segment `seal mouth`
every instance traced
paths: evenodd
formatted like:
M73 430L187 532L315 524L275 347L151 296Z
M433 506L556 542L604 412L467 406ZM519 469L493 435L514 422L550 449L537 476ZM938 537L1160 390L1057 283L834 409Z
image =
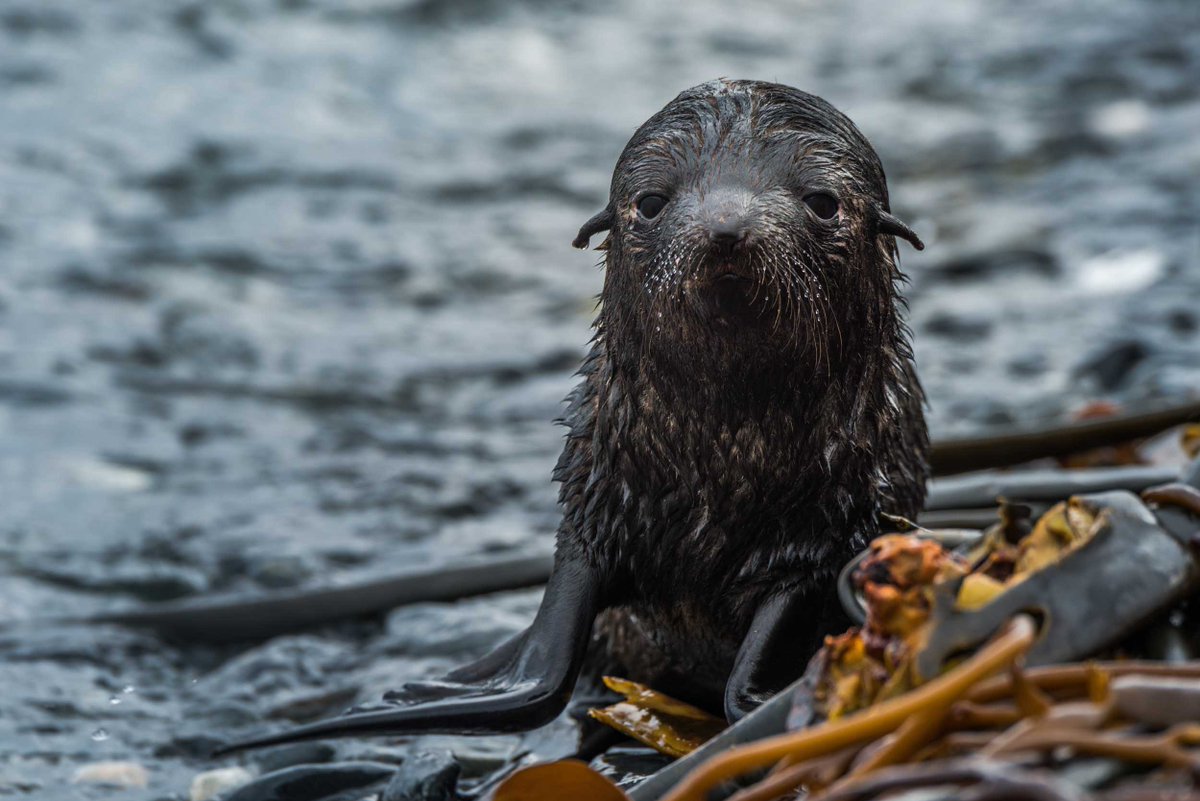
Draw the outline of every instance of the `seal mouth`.
M729 269L725 269L717 274L707 287L708 305L711 313L719 319L730 321L747 321L759 317L761 311L756 305L757 286L752 280L741 274Z

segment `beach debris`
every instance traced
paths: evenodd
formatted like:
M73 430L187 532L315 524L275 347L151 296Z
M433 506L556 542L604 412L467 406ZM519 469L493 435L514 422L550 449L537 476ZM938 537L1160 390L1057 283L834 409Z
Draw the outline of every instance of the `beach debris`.
M198 774L193 778L189 790L189 801L208 801L248 783L254 779L254 774L246 768L239 766L232 766L206 771Z
M103 761L80 766L74 773L71 780L75 784L92 784L109 786L117 788L145 788L149 781L149 775L145 767L135 761Z

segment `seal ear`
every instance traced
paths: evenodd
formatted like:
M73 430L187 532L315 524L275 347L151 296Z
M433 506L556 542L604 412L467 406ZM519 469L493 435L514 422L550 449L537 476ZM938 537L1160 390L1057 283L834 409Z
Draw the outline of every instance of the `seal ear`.
M614 215L610 208L606 208L584 223L572 243L573 247L580 249L584 249L588 247L591 236L611 229L614 221Z
M880 233L894 236L905 239L918 251L924 250L925 245L917 234L906 224L880 207L877 211L878 219L878 229Z

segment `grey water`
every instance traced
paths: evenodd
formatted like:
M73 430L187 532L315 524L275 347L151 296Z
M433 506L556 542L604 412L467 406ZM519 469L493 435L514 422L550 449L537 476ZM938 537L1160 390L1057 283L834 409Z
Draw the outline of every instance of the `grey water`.
M0 797L185 799L193 775L216 766L206 755L223 737L329 714L481 653L531 620L537 590L396 610L382 624L352 624L231 648L185 646L121 627L41 625L36 622L165 600L341 583L482 556L548 550L557 518L550 474L563 433L552 424L586 344L601 276L596 255L568 247L578 226L603 205L615 156L638 124L684 88L720 76L777 80L824 96L848 114L877 146L888 172L894 209L926 238L926 252L903 251L918 360L938 435L1065 417L1093 398L1129 403L1193 396L1200 386L1200 12L1195 0L775 1L669 4L470 0L0 0ZM476 773L510 758L529 739L350 741L275 757L275 763L328 758L397 762L418 747L452 745ZM131 760L146 769L146 787L119 790L71 780L85 764Z

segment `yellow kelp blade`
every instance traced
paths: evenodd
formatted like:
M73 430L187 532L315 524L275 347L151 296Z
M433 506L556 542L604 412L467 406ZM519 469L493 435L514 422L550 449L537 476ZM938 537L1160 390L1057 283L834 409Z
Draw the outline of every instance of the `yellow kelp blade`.
M685 756L726 727L725 721L695 707L664 695L636 682L606 676L603 681L608 688L625 696L626 700L601 709L590 710L591 717L664 754L675 757Z

